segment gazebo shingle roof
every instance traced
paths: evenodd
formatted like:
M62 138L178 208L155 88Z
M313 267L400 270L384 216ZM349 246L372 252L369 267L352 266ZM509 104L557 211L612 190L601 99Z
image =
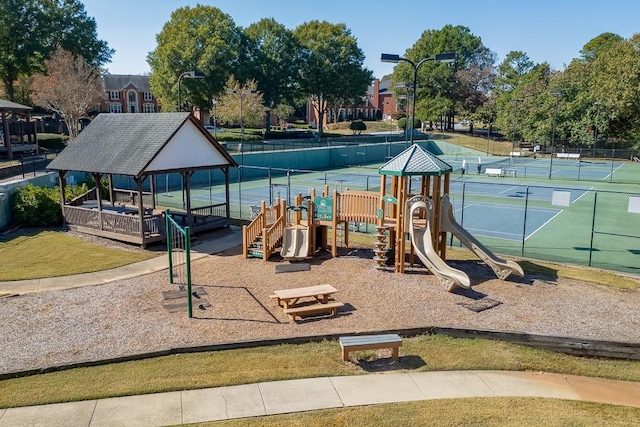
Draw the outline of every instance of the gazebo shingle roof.
M2 99L0 99L0 110L5 110L24 111L28 111L32 110L32 107L27 106L23 105L17 103Z
M379 174L384 175L407 176L439 176L453 172L453 167L422 148L418 145L414 144L379 168Z
M156 113L152 114L104 113L99 115L48 165L47 170L68 170L117 175L139 176L144 174L145 168L188 120L197 121L190 113ZM207 132L203 131L206 136L228 161L230 166L238 166L228 153Z

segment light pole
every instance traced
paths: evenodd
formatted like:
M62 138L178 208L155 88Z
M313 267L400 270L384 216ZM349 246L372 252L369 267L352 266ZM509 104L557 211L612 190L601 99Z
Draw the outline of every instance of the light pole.
M516 116L518 104L522 103L524 99L522 99L516 98L518 99L513 99L510 101L514 104L513 113L513 120L512 141L512 147L510 155L510 163L511 165L511 161L515 147L515 137L517 118Z
M592 105L596 106L596 116L594 122L594 133L593 150L593 154L592 156L595 160L596 154L597 136L597 132L598 126L597 128L597 123L599 116L599 108L601 104L601 101L597 101Z
M181 74L178 78L178 112L181 112L181 80L184 78L203 78L204 74L200 72L196 71L186 71Z
M244 133L243 112L243 99L245 94L256 93L256 91L247 89L239 90L232 89L228 89L225 93L232 94L238 94L240 99L240 116L241 134L240 151L242 151L242 145L244 137Z
M381 56L381 62L397 63L401 61L408 62L412 66L414 71L412 101L413 106L411 124L411 135L410 139L411 145L413 145L414 139L414 128L416 104L417 77L420 66L429 61L434 61L438 63L450 63L455 61L456 57L456 52L451 52L449 53L445 53L437 54L433 57L423 59L416 64L408 58L401 57L396 54L387 54L383 53Z
M565 94L564 90L555 89L550 91L551 95L555 96L555 101L554 114L552 132L551 149L551 153L549 173L548 178L551 179L552 171L552 167L554 151L555 130L556 124L557 112L558 108L559 98Z
M212 106L214 111L213 118L214 134L214 138L218 139L217 138L217 117L216 110L217 100L216 98L212 98L211 103L212 101Z

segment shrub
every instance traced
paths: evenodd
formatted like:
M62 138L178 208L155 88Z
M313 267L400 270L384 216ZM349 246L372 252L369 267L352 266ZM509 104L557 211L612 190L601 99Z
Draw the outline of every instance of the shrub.
M62 213L60 203L60 188L56 186L55 188L39 187L30 184L20 188L13 194L10 205L12 216L15 222L22 226L31 227L36 227L59 226L62 222ZM65 186L65 197L67 201L71 200L86 193L90 189L96 185L92 178L78 185ZM101 191L103 194L103 198L108 198L108 181L104 178L101 183Z
M59 226L62 222L62 214L59 199L59 188L36 187L32 183L17 190L12 197L11 202L11 209L14 220L19 224L23 226L41 227L52 226Z
M404 129L406 129L407 118L400 118L402 119L398 120L398 127ZM414 129L422 127L421 126L422 122L418 119L416 118L414 121L414 125L413 127Z
M56 134L38 134L38 143L41 148L46 149L53 150L57 150L65 148L67 144L68 136Z
M349 129L353 131L354 134L361 134L363 130L366 130L367 128L366 124L362 121L354 121L350 123Z

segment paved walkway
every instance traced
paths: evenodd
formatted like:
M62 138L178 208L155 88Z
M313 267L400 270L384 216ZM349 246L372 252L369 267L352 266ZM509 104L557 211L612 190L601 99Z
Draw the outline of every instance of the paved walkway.
M108 283L113 281L131 278L163 270L168 268L168 258L166 253L159 253L158 257L113 269L77 275L5 282L0 282L0 293L19 294L61 289ZM209 234L207 239L198 241L192 248L190 259L194 260L214 254L238 245L242 244L242 229L236 226L232 226Z
M408 401L450 398L516 396L568 399L640 407L640 383L543 373L484 371L452 371L448 372L394 373L318 378L282 381L114 398L6 409L0 409L0 427L41 426L53 427L60 426L164 426L333 408ZM153 259L106 271L65 277L0 283L0 292L26 293L106 283L167 269L167 258L165 254ZM210 239L202 241L193 247L191 259L198 259L241 244L241 228L231 227L213 234Z
M0 410L0 427L41 426L90 427L107 426L165 426L334 408L398 402L450 398L483 397L539 397L586 401L640 407L640 383L541 373L488 371L452 371L445 372L404 373L330 377L268 382L254 384L103 399Z

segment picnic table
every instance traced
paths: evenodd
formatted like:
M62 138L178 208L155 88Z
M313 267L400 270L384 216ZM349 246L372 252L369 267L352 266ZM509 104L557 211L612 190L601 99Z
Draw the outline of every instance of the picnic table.
M321 303L326 304L328 300L337 290L332 286L328 284L320 285L307 287L281 290L275 290L273 295L277 298L277 303L287 309L296 304L297 304L300 299L312 298Z
M343 307L343 303L335 301L329 301L329 298L338 291L332 286L328 284L320 285L307 287L279 290L275 290L273 295L269 297L277 300L278 305L282 306L285 313L287 314L295 321L297 316L319 313L329 313L336 314L338 308ZM300 306L296 306L300 300L304 300ZM311 305L308 300L311 300Z

